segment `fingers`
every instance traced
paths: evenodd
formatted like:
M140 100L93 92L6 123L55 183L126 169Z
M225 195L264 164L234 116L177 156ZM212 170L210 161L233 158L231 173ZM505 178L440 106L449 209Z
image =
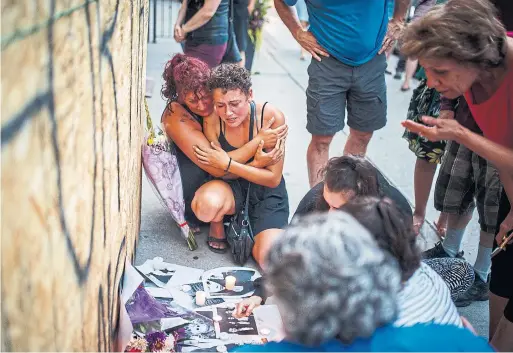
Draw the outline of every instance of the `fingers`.
M315 51L311 50L308 50L310 54L311 54L314 59L320 62L321 60L320 56L317 55Z
M422 116L422 121L426 124L432 126L439 125L436 123L438 123L437 119L429 116Z
M261 140L259 144L257 149L257 153L261 153L260 154L264 153L263 150L264 144L264 140Z
M233 317L238 318L245 316L245 312L248 305L247 305L246 301L243 301L236 304L236 307L232 315Z
M276 129L278 139L284 139L288 134L288 125L282 125Z
M275 121L275 117L273 116L267 123L265 127L266 129L270 129L273 124Z
M250 316L255 308L256 308L256 304L254 303L252 303L248 305L244 313L244 316Z
M414 122L410 120L406 120L401 123L403 127L404 127L410 131L416 133L424 133L428 132L430 128L424 125Z
M327 51L319 45L317 43L316 46L314 48L315 51L320 55L327 57L329 57L329 55Z
M193 150L195 154L205 157L209 156L208 155L208 152L204 151L200 148L197 146L193 146Z
M224 151L219 144L213 141L211 143L212 148L217 151Z
M477 333L474 328L471 324L465 317L461 316L461 319L464 327L471 331L473 334L477 336Z
M382 44L382 46L378 53L378 54L382 54L384 52L388 51L392 45L393 41L387 36L386 36Z

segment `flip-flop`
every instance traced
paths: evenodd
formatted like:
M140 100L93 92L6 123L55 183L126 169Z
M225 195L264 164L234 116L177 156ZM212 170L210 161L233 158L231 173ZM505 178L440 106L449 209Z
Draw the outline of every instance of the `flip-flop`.
M401 87L401 91L404 92L406 92L410 90L410 87L406 88L405 87Z
M209 250L215 253L222 254L226 253L228 249L228 243L225 237L224 239L220 239L210 236L208 236L207 239L207 243ZM215 248L210 245L210 243L225 244L226 244L226 247L222 249Z

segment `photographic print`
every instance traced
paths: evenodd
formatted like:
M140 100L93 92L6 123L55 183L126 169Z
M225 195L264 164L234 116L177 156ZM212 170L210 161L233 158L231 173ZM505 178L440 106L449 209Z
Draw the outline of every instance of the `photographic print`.
M230 297L237 298L249 296L254 292L253 280L261 276L256 270L248 268L228 267L221 267L205 272L202 277L205 289L210 297ZM228 275L237 278L233 290L226 289L225 284L225 279Z
M219 329L221 333L225 332L231 335L252 336L258 336L258 330L256 322L252 313L249 317L239 319L232 317L233 309L221 308L217 308L217 315L219 315L221 319L219 322Z

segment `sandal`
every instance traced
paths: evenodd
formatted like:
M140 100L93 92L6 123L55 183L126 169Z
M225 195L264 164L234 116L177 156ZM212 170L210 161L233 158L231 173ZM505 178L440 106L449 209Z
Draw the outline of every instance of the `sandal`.
M209 250L215 253L222 254L226 253L228 249L228 243L226 239L226 238L221 239L210 236L208 236L207 239L207 243ZM226 247L222 249L216 248L211 246L210 243L225 244L226 244Z

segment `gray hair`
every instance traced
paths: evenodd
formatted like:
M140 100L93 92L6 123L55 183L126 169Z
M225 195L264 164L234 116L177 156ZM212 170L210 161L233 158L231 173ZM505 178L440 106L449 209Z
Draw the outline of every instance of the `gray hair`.
M401 51L405 56L424 59L451 59L463 64L471 65L483 70L505 65L506 41L506 30L498 18L496 7L488 0L450 0L446 4L433 7L427 14L410 24L405 31L402 40Z
M397 316L397 294L400 289L400 273L395 258L380 249L370 233L351 216L344 212L331 212L307 216L299 219L288 228L284 232L274 244L267 257L268 290L274 294L282 316L287 337L293 341L308 345L314 345L336 337L346 343L351 343L356 337L367 337L373 334L376 328L392 321Z

